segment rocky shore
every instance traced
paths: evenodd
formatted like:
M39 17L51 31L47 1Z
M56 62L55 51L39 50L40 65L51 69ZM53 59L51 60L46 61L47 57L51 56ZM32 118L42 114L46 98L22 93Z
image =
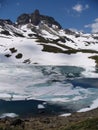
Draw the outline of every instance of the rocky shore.
M65 117L55 116L51 117L47 116L31 117L21 118L17 117L19 118L9 118L7 117L3 119L0 119L0 130L91 130L94 129L92 130L96 130L98 129L94 127L98 127L98 114L98 108L87 112L79 113L73 113L72 115ZM91 129L89 127L89 121L91 126L92 123L92 125ZM97 123L97 124L93 124L95 125L93 126L92 122ZM78 128L74 126L77 126L78 124L79 128ZM80 124L82 124L81 127L80 129ZM87 125L86 123L87 121ZM86 129L85 127L86 125ZM88 129L87 127L88 125Z

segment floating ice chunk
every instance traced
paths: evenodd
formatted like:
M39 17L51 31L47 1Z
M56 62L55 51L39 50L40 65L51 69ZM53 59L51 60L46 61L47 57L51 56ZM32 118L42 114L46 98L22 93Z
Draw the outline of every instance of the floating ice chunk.
M45 108L44 105L40 104L38 105L38 109L44 109Z
M46 105L47 103L48 102L43 102L43 105Z
M5 113L1 115L0 118L10 117L11 118L17 117L18 115L14 113Z

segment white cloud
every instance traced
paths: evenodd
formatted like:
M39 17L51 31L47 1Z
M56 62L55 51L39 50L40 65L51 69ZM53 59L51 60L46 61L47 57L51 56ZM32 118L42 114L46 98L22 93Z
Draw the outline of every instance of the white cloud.
M72 9L79 13L80 13L84 10L88 9L89 7L89 5L87 3L84 7L82 4L76 4L76 5L72 7Z
M91 32L94 33L98 32L98 19L97 17L94 21L94 23L86 25L85 24L85 28L91 28Z
M78 12L82 12L83 8L83 6L79 4L78 4L74 6L73 7L72 9Z
M97 19L96 17L95 22L98 22L98 18Z

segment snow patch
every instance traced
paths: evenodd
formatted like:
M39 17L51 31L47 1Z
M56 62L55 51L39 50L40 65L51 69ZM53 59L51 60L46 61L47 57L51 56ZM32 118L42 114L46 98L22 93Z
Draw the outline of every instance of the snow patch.
M68 114L62 114L59 116L63 117L66 117L71 115L71 113L66 113Z

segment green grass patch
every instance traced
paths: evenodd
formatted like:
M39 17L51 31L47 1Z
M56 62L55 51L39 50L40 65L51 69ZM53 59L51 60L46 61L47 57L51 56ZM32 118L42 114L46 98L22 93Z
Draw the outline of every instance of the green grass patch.
M55 40L49 39L48 38L46 39L41 36L37 35L35 35L37 39L36 42L42 43L39 45L43 45L43 47L42 51L50 52L57 53L73 54L80 52L85 53L97 53L98 55L98 51L89 49L75 49L64 44L57 43L60 41L64 43L67 41L63 38L59 38ZM59 46L57 47L51 45L48 45L48 43L50 43L54 45L55 45ZM68 39L66 40L70 41L72 40ZM58 47L60 47L64 48L62 49ZM64 51L63 49L68 49Z
M43 44L39 44L42 45L43 45L43 47L42 51L50 52L57 53L63 53L65 52L61 49L57 47L52 46Z
M84 121L72 124L72 125L67 127L67 128L61 130L98 130L98 118L94 118L92 119L88 119Z

